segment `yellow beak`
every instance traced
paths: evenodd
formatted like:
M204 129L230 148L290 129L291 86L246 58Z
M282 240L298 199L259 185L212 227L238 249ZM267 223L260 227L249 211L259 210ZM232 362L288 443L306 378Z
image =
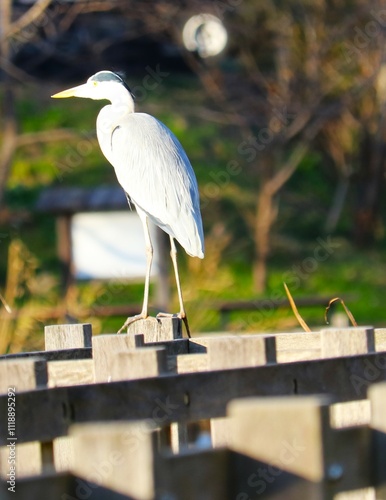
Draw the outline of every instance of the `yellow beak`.
M75 88L70 88L72 89L68 89L55 94L50 97L54 98L64 98L73 97L75 93Z
M78 97L88 97L85 94L89 92L88 86L87 84L83 84L60 92L55 94L50 97L55 98L59 98Z

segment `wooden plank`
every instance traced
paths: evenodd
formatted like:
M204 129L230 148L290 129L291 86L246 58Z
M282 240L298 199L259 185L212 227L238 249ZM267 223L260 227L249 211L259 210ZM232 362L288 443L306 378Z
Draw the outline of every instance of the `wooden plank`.
M287 350L281 350L277 352L277 363L283 363L299 361L311 360L315 360L320 359L321 355L321 349L289 349Z
M84 324L73 324L53 325L45 326L44 330L45 340L45 349L48 350L75 349L73 348L87 348L91 347L92 328L91 324L88 323Z
M274 335L276 342L277 351L288 350L307 350L320 349L321 336L319 332L297 332L293 333L282 333Z
M376 498L378 499L386 498L386 382L376 384L369 386L368 395L371 405L371 427L373 430L374 456L375 458L374 475L376 490Z
M380 352L382 351L386 351L386 328L376 328L375 331L375 345L376 351Z
M213 418L210 420L211 432L211 436L212 444L214 448L225 447L229 446L230 436L230 431L229 424L230 426L230 421L229 417L220 417L218 418Z
M138 379L157 376L168 372L166 351L164 347L144 347L142 348L132 349L122 352L117 353L113 362L111 379L112 381Z
M4 394L7 399L9 394L14 410L13 415L17 417L18 409L18 397L19 391L24 391L33 390L39 387L45 387L47 384L47 365L44 360L29 358L16 360L13 359L0 362L0 394ZM12 438L5 441L5 446L0 446L0 476L7 478L7 475L15 471L17 481L20 477L42 473L45 464L42 459L41 446L39 442L35 441L28 443L19 443L17 439L17 426L15 422L15 426L3 437ZM7 423L7 416L4 414L4 423Z
M366 399L358 401L350 401L331 405L330 410L330 423L333 428L342 428L352 426L369 425L371 420L371 410L370 401Z
M280 363L291 362L305 360L319 359L321 355L320 342L320 332L296 332L294 333L287 333L275 334L276 344L276 350L277 362Z
M371 463L371 433L368 427L349 428L338 431L331 429L329 422L329 408L330 398L323 396L311 396L294 398L253 398L232 401L228 407L228 411L231 418L231 448L241 455L265 465L265 471L271 469L271 476L275 478L279 487L284 478L284 473L292 475L292 481L299 484L303 481L309 482L314 488L312 495L306 498L334 498L338 492L370 487L372 478ZM292 498L285 489L281 490L285 498ZM266 484L267 496L271 485ZM256 466L255 470L264 470ZM256 481L260 477L255 473Z
M368 488L362 488L357 490L351 491L346 491L338 494L334 496L334 500L376 500L382 497L376 497L375 490L372 486Z
M81 360L52 361L48 363L48 386L51 387L86 384L94 382L94 361L91 359L84 359Z
M324 358L328 357L349 356L368 353L375 351L375 342L374 329L371 327L357 327L353 328L331 328L321 330L321 357Z
M42 351L26 352L14 353L0 356L0 362L4 360L8 360L15 359L13 360L32 358L37 358L42 359L48 362L51 361L64 360L87 359L92 359L92 348L76 348L74 349L68 349L49 351Z
M143 422L117 423L109 423L79 424L70 428L70 435L73 439L74 457L73 472L88 481L92 481L120 493L133 497L138 500L152 500L155 493L153 471L153 440L151 432L151 427Z
M142 343L144 337L142 336L123 334L105 334L92 337L92 344L94 364L96 382L108 382L112 380L113 371L116 358L116 354L136 347L137 343Z
M329 428L329 419L328 406L331 400L325 396L294 397L254 398L232 401L228 406L230 438L230 445L232 450L250 457L314 482L321 482L325 475L325 458L323 454L323 439Z
M93 500L131 500L126 496L101 486L93 482L88 482L67 472L56 474L43 474L38 476L32 477L21 478L17 480L17 485L14 493L8 491L8 486L4 481L0 481L0 496L1 500L11 500L16 498L18 500L38 500L42 499L57 500L85 500L89 498Z
M2 360L0 363L0 394L7 394L8 388L12 387L14 388L13 392L17 393L21 391L26 391L34 389L38 387L43 387L47 386L48 379L47 368L47 364L45 360L30 358L28 359L12 360Z
M154 342L167 341L182 338L182 320L176 317L155 318L151 317L144 320L139 320L129 325L127 332L129 335L142 334L144 335L145 343Z
M41 474L43 471L43 466L40 442L36 441L25 443L18 443L14 446L12 445L13 441L8 441L9 447L5 446L0 446L0 478L9 479L13 471L15 471L16 477L16 482L17 484L20 478Z
M188 422L174 422L170 424L170 437L171 441L170 443L172 452L176 454L180 453L180 452L188 447L189 440L188 433Z
M200 371L204 371L208 370L208 356L205 352L201 354L184 354L176 356L175 361L175 369L176 373L192 373Z
M199 353L206 349L208 357L208 369L212 370L221 369L226 369L253 366L257 366L276 362L276 356L275 337L271 336L227 335L228 336L202 337L190 340L190 352L195 352Z
M242 397L276 395L303 395L319 393L332 394L337 402L361 399L365 399L368 386L372 383L386 380L386 353L373 353L365 355L246 368L183 374L137 380L50 389L44 389L18 394L18 410L16 418L19 442L32 441L36 439L47 441L56 437L66 435L69 423L102 420L133 420L149 418L163 425L176 421L194 421L225 416L227 403L233 399ZM0 444L5 444L6 428L7 400L6 396L0 396Z
M55 470L58 472L68 472L73 465L74 459L73 440L71 436L63 436L57 438L53 440L53 449Z
M204 366L209 370L214 370L236 368L264 365L268 363L274 363L276 360L276 340L274 336L252 335L223 335L225 336L203 337L190 340L190 350L198 353L190 355L199 361L198 367ZM227 442L225 437L227 426L226 420L211 419L211 433L214 447L222 446ZM204 355L199 353L203 348L207 351L207 360L205 365L203 365L203 360L196 357Z

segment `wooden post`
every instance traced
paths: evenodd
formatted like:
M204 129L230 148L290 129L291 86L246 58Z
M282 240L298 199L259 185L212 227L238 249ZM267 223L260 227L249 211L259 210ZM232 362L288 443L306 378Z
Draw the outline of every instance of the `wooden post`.
M376 498L378 499L386 498L386 382L371 385L368 390L368 395L371 405L371 427L373 430L373 448L375 467L373 472L376 484ZM384 357L383 362L385 363L386 359ZM386 369L385 364L382 369Z
M46 361L34 358L25 358L16 360L14 359L0 361L0 394L6 394L9 387L14 387L16 392L32 390L38 387L46 387L48 382L47 367Z
M130 335L124 334L120 335L114 334L107 334L92 337L92 344L95 375L95 382L107 382L112 380L113 373L116 360L116 354L122 352L132 349L143 342L143 337L135 335Z
M386 328L377 328L373 331L375 331L375 342L376 350L377 352L386 351Z
M308 397L287 397L255 398L235 400L228 405L228 414L231 418L230 422L231 432L231 449L275 468L314 482L321 482L325 475L325 461L323 440L329 428L329 414L328 410L329 398L322 396L310 396Z
M110 422L108 423L77 424L71 427L69 435L73 437L74 453L74 463L72 469L73 473L89 481L139 500L152 500L154 496L153 459L153 440L150 426L144 422Z
M139 334L143 334L145 343L156 342L178 339L182 339L182 320L176 317L155 318L150 317L145 320L139 320L129 325L127 331L128 335Z
M203 348L207 349L207 368L210 370L217 370L265 365L276 361L275 336L268 336L229 335L225 336L202 337L190 340L190 351L199 350ZM228 417L211 418L211 437L213 446L216 447L226 446L229 437L228 422ZM200 356L200 354L195 354L194 356ZM201 363L201 359L197 360Z
M18 393L22 391L30 391L40 387L47 387L47 365L45 361L34 358L28 358L17 360L2 360L0 363L0 394L7 394L15 404L15 414L16 420L14 433L16 439L17 437L18 399ZM10 471L10 465L9 460L11 452L14 452L16 462L15 466L17 478L39 474L46 470L52 470L53 465L53 461L43 460L43 456L40 442L35 441L29 443L15 444L12 448L5 446L0 446L0 475L7 480L7 475Z
M321 345L321 357L326 358L348 356L375 352L375 333L372 327L351 327L349 328L336 328L324 329L320 331ZM332 425L337 428L341 428L351 425L361 425L369 423L370 415L370 406L368 401L358 401L337 403L331 407L331 417Z
M74 279L73 275L72 250L71 223L72 215L65 214L57 216L56 224L58 241L57 239L57 251L59 259L61 265L62 283L63 296L66 296L69 287Z
M91 324L88 323L84 324L73 324L53 325L45 326L44 330L45 338L45 350L57 350L78 348L91 347L92 329Z
M374 329L371 327L357 327L353 328L334 328L321 330L321 357L326 358L346 356L350 356L368 353L375 352L375 342Z
M321 349L320 332L301 332L299 333L284 333L275 335L277 352L276 354L278 363L290 362L304 360L320 359Z
M88 384L94 382L94 361L91 359L80 359L76 360L52 361L48 362L48 386L51 387L67 386Z
M246 335L227 335L225 336L201 337L195 338L190 340L189 347L190 352L195 352L199 353L206 350L208 358L208 369L213 370L239 368L243 367L258 366L276 362L276 343L274 336Z
M189 443L188 434L188 422L174 422L170 424L170 430L171 448L173 453L177 454L188 447L188 441Z
M166 350L164 347L144 347L142 348L132 349L116 353L112 368L112 381L136 379L154 377L168 372Z
M344 402L331 405L330 410L331 426L334 428L343 428L353 426L369 425L371 420L371 408L370 401L366 399L362 400Z

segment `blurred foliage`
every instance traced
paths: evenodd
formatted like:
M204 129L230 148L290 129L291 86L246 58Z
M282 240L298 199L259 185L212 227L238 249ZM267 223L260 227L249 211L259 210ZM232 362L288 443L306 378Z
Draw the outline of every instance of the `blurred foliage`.
M290 309L274 310L271 301L285 297L283 284L286 280L296 303L297 296L347 296L346 302L359 324L382 324L385 320L382 299L386 269L384 228L385 200L380 196L373 247L360 250L352 244L356 209L363 197L365 173L371 171L372 157L362 150L367 135L382 140L380 102L382 95L376 71L381 67L381 36L372 37L364 47L359 47L354 36L374 18L369 14L372 2L259 2L244 0L241 5L225 11L224 18L231 37L227 58L197 63L194 57L186 62L197 70L196 77L172 71L137 103L137 109L152 114L164 122L179 138L191 160L199 182L206 239L206 256L204 261L189 258L180 250L181 279L192 332L226 329L237 331L267 331L299 328ZM79 99L52 102L49 97L59 86L26 84L17 88L16 111L21 134L72 129L74 136L65 140L31 142L17 149L8 181L0 231L0 288L15 313L9 315L2 309L1 352L43 347L42 326L53 321L47 318L47 309L62 304L54 217L36 212L35 204L41 190L51 185L92 186L116 183L114 171L101 154L95 135L95 120L102 103ZM277 174L297 144L293 137L286 137L288 130L281 123L264 152L272 160L265 165L261 154L252 163L240 148L246 138L272 125L275 113L284 106L290 108L296 118L302 119L310 111L307 124L313 124L333 111L291 177L275 195L274 203L278 216L273 225L267 289L262 296L268 300L264 311L232 312L225 325L215 306L223 300L249 300L256 297L251 269L256 255L256 203L264 178ZM107 282L81 282L70 288L64 305L69 314L91 322L96 333L116 331L126 318L97 318L92 313L93 305L133 304L142 302L143 284ZM337 187L351 184L336 221L331 221L331 210ZM316 328L323 324L323 306L299 310L307 323ZM129 84L134 88L143 84L143 71L129 76ZM330 253L319 253L320 239L329 242L330 231L333 235ZM161 29L159 12L148 11L154 31ZM171 12L182 16L181 9L170 3ZM174 291L171 309L176 310L178 302ZM66 321L65 310L58 321Z

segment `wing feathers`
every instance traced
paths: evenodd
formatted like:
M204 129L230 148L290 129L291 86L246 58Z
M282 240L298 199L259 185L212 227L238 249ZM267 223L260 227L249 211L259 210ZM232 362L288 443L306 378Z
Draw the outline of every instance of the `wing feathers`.
M202 258L204 251L204 241L197 183L192 167L181 145L177 139L167 127L150 115L139 113L130 113L117 124L111 137L111 153L106 156L113 165L120 183L135 205L144 211L150 219L178 241L184 247L188 254Z

